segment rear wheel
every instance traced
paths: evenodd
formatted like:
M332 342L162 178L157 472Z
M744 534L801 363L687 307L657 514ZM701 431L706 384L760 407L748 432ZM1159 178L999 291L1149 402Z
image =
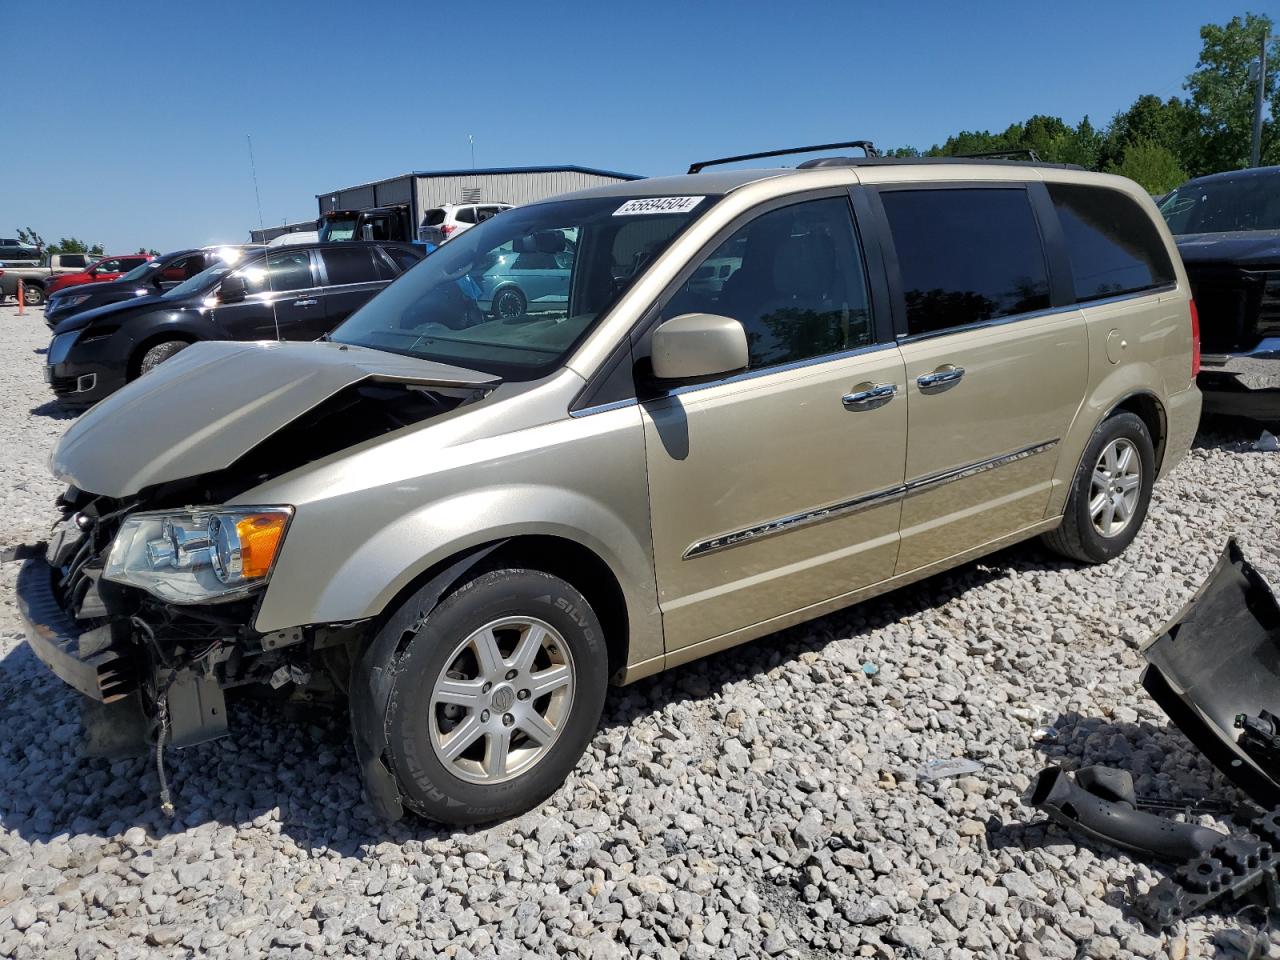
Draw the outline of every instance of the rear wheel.
M429 818L450 823L478 823L516 815L537 805L555 791L579 760L597 726L607 686L608 657L600 622L584 597L566 581L536 570L504 569L482 574L449 595L407 634L396 665L386 724L388 760L406 805Z
M1061 526L1043 536L1046 545L1065 556L1088 563L1100 563L1115 558L1132 542L1145 519L1155 478L1154 444L1144 421L1133 413L1123 412L1107 419L1098 427L1084 453L1067 502Z
M24 303L28 306L37 306L43 304L46 298L45 292L43 288L37 284L23 284L24 297Z
M493 298L492 312L495 318L502 320L512 320L517 319L525 314L527 307L527 299L518 287L508 286L498 291Z
M178 340L170 340L155 344L146 349L139 360L137 375L144 375L189 345L188 341Z

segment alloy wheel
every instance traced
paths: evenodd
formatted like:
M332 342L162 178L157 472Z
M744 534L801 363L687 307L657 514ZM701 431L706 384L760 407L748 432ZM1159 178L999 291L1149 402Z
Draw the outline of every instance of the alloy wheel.
M1090 489L1089 512L1096 531L1103 537L1115 537L1127 528L1137 510L1142 487L1141 458L1135 444L1127 438L1121 437L1110 442L1103 450L1093 470Z
M562 636L550 625L534 618L519 616L500 619L484 625L456 646L430 693L428 725L432 746L438 759L453 774L472 783L496 784L523 774L545 757L564 729L572 707L575 687L575 673L572 655Z

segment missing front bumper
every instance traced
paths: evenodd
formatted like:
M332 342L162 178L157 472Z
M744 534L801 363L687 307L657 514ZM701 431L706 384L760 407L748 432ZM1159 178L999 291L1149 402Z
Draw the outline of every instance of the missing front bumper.
M53 673L84 696L81 713L86 735L86 754L98 756L118 756L139 753L155 740L155 691L162 689L167 699L169 745L182 748L223 736L228 731L224 693L216 679L194 668L163 670L156 676L134 653L127 637L120 637L121 624L109 624L84 631L60 603L54 587L55 569L42 557L28 557L19 572L17 587L18 604L29 646Z
M61 679L89 698L109 704L125 698L138 687L138 669L123 653L118 642L117 626L109 623L84 632L62 606L54 589L54 570L43 557L31 557L24 561L17 580L17 600L28 643L34 653Z
M1233 538L1205 583L1169 626L1143 650L1150 664L1141 678L1144 686L1170 718L1224 775L1265 808L1280 806L1280 752L1265 737L1268 716L1280 715L1280 604L1260 573L1247 561Z

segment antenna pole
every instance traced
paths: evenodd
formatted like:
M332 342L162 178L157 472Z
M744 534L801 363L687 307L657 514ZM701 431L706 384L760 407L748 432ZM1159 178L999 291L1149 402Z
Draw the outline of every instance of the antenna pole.
M256 167L252 145L251 135L246 134L251 168L251 174L254 186L260 230L264 236L265 244L265 232ZM263 268L267 283L268 293L272 307L273 321L277 340L281 340L278 318L278 313L273 290L269 254L264 254Z

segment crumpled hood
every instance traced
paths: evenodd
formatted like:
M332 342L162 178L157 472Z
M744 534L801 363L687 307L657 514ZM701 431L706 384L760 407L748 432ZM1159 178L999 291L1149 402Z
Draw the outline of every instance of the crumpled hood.
M456 387L495 387L501 379L489 374L370 349L327 342L203 342L192 345L150 373L127 385L84 413L64 435L51 456L51 468L57 477L87 492L119 498L158 484L226 468L264 439L343 388L365 379Z
M1202 263L1227 263L1241 267L1264 266L1273 263L1280 263L1280 230L1250 230L1213 233L1187 234L1174 237L1185 265L1190 266Z

